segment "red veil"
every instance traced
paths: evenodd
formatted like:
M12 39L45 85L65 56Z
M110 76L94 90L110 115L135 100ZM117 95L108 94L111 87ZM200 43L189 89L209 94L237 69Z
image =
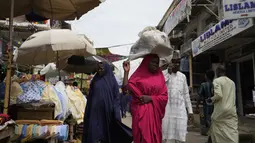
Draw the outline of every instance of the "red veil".
M142 139L142 143L162 143L162 120L164 116L165 112L165 107L167 103L168 99L167 89L164 77L160 67L156 73L149 72L148 67L150 61L153 55L148 55L144 57L144 58L141 64L129 80L128 85L129 90L131 90L133 95L132 102L132 127L134 139L134 143L140 143ZM139 97L143 95L147 95L152 97L152 102L144 105L139 105Z

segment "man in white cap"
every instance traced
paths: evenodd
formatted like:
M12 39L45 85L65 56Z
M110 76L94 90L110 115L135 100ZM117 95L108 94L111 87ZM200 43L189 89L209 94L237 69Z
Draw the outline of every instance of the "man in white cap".
M189 90L187 83L186 76L182 73L179 71L180 65L180 53L177 49L173 54L173 58L171 64L169 64L168 69L168 73L169 74L165 75L167 87L168 87L168 101L165 114L162 125L163 135L163 143L184 143L186 140L187 128L188 118L193 120L193 114L192 107L190 99ZM187 113L188 110L188 115Z

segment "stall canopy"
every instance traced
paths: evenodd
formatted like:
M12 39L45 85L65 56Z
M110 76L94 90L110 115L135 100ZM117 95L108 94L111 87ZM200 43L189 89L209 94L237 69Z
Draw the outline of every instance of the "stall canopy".
M32 12L40 16L56 20L72 20L76 18L80 18L81 16L99 5L102 2L99 0L15 0L14 3L15 3L14 8L14 16L18 16L31 13ZM1 18L5 18L10 16L11 0L2 0L0 3L0 16Z
M85 56L95 55L96 53L95 49L92 46L84 37L77 35L71 31L70 30L58 29L53 29L55 30L51 30L39 32L32 35L25 41L17 51L17 55L15 55L14 61L15 61L20 64L38 65L45 64L53 62L57 62L59 59L63 58L63 59L68 57L72 55L76 55Z
M99 56L89 56L91 57L77 56L74 55L66 59L60 61L60 63L58 67L60 69L69 72L81 73L90 74L95 73L97 68L97 63L100 62L104 62L108 63L108 64L113 66L113 64L105 59Z

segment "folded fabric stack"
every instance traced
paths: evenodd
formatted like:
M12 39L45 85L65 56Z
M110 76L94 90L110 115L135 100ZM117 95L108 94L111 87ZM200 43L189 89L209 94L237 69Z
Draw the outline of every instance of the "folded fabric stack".
M16 121L17 125L15 131L16 140L21 142L25 142L38 139L44 139L55 138L60 141L66 141L68 138L69 126L67 125L63 125L61 121L53 120L40 120L42 121L34 120L18 120Z
M55 104L55 110L54 117L55 119L64 121L70 114L72 114L75 120L79 123L83 121L83 117L86 104L86 99L83 97L85 97L79 89L75 89L69 86L66 87L64 83L60 81L55 86L51 84L49 84L39 80L31 80L33 79L20 83L16 82L13 82L11 89L11 104L30 104L32 105L36 103L36 104L53 103Z
M31 105L40 104L38 105L49 103L55 103L54 119L65 121L64 120L71 114L77 122L78 124L82 122L83 120L84 112L86 104L86 100L85 97L79 89L74 88L70 86L65 86L65 85L62 81L57 82L55 86L53 85L40 80L40 76L38 75L31 75L27 74L29 75L22 75L22 77L18 80L13 81L12 85L11 86L11 94L10 98L11 104L22 104ZM1 92L1 87L0 90Z

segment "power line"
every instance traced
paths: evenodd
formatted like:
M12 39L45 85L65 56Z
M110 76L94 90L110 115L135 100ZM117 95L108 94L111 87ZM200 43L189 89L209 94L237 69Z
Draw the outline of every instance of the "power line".
M133 45L135 43L130 43L126 44L123 44L110 46L102 47L98 47L95 49L100 48L109 48L120 47L124 46Z

